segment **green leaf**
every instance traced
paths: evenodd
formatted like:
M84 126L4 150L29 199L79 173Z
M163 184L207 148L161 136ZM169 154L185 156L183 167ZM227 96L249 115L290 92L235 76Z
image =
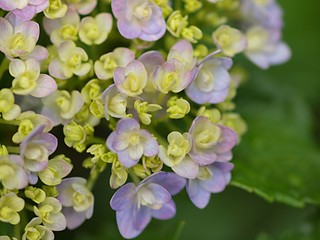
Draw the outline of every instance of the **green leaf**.
M253 73L253 80L246 85L240 92L238 110L247 121L249 128L248 133L244 136L242 141L235 151L235 168L233 174L232 184L249 191L253 192L270 201L279 201L297 207L302 207L307 203L320 204L319 180L320 172L320 152L316 145L313 134L313 118L310 106L297 92L289 86L281 85L273 79L265 77L269 74L256 71L258 74Z

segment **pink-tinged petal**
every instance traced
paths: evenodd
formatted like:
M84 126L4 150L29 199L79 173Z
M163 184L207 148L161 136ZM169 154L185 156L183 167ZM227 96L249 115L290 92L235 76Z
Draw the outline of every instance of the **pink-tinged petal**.
M27 145L31 142L32 142L33 139L43 132L43 131L45 127L44 125L41 125L32 130L32 132L28 134L29 135L25 138L24 139L20 145L20 156L23 158Z
M85 212L77 212L72 208L74 207L67 207L63 208L62 212L66 219L66 225L69 230L72 230L80 226L85 221L86 217Z
M153 71L156 66L161 65L165 62L165 61L161 53L157 51L148 51L140 56L138 60L143 63L143 64L145 68L149 74L152 74Z
M29 177L29 182L31 185L35 185L38 181L38 177L37 173L33 172L29 173L28 179Z
M50 76L51 75L59 79L66 79L66 78L62 70L63 63L58 59L52 59L50 63L48 68Z
M91 1L83 3L81 2L77 4L73 4L69 5L69 7L77 9L78 12L83 15L87 15L91 13L96 6L97 4L97 0L91 0Z
M193 58L193 49L191 44L186 40L181 40L175 44L171 49L169 53L167 58L168 60L174 58L178 59L179 60L183 60L188 63L192 62Z
M161 19L161 23L159 24L160 26L158 27L156 27L160 29L160 31L156 33L148 33L143 29L139 37L141 39L145 41L156 41L160 39L164 35L166 31L166 27L164 19ZM151 29L151 27L148 28Z
M31 93L32 96L40 98L45 97L51 94L55 91L57 90L57 85L54 79L48 75L44 74L40 74L39 78L37 80L37 86L35 90Z
M0 45L3 45L6 40L13 34L13 28L9 21L4 18L0 18L0 33L1 31Z
M221 154L218 154L217 157L216 162L226 162L231 160L233 156L232 152L230 151L226 152L225 152Z
M26 23L26 20L16 15L12 12L9 12L5 17L5 19L7 19L13 27L14 28L14 32L16 32L16 27L24 23L25 21Z
M137 38L140 36L141 32L141 26L136 22L135 21L131 22L125 19L119 19L117 23L118 29L121 35L126 38L128 39L132 39Z
M59 193L59 194L57 197L57 199L61 202L62 206L66 207L70 207L73 206L73 196L74 190L72 186L74 184L85 185L86 183L86 179L78 177L73 177L71 178L67 178L62 180L61 184L60 184L56 186Z
M61 21L61 25L59 27L62 25L67 25L78 26L80 22L80 17L78 13L75 8L69 7L65 15L60 21Z
M127 0L113 0L111 4L113 14L114 14L116 18L121 18L125 17L127 9Z
M117 123L116 132L119 133L127 133L129 131L136 130L140 129L140 126L138 122L133 118L130 118L126 119L122 119Z
M42 162L29 160L27 162L26 160L25 167L32 172L39 172L45 169L46 167L47 169L48 164L48 160L40 161Z
M186 182L186 179L181 177L174 173L170 172L160 172L153 174L146 178L141 182L141 184L150 183L156 183L160 185L166 189L171 195L174 195L181 191L185 186Z
M1 0L0 3L0 8L1 8L6 11L11 11L18 8L20 9L25 7L26 5L27 7L28 1L28 0L17 1L7 0Z
M246 57L255 64L262 69L266 69L269 68L270 64L268 60L267 55L264 53L249 52L245 52Z
M113 76L115 84L117 87L120 86L121 86L122 82L124 79L125 78L124 73L125 68L123 67L117 67L114 71L114 76Z
M56 137L53 134L44 132L45 133L41 133L37 136L35 138L32 142L34 143L38 143L43 145L47 148L49 155L53 153L56 149L58 145L58 141Z
M176 208L175 204L173 200L171 200L165 204L158 210L152 210L152 216L155 218L162 220L170 219L174 217L176 213Z
M213 164L209 167L212 172L213 176L208 180L199 182L202 187L202 188L212 193L217 193L223 191L229 182L231 177L230 171L232 170L233 166L233 164L227 162L225 163L215 163Z
M42 46L36 45L31 53L26 56L27 59L33 58L39 61L45 60L48 56L48 50Z
M38 5L50 2L47 0L28 0L29 4L34 5Z
M121 151L119 151L117 152L119 160L122 164L123 165L127 168L134 167L132 166L136 165L139 159L135 159L137 160L131 158L129 154L128 149Z
M37 12L36 11L36 6L32 5L29 5L24 8L22 9L16 9L13 11L12 12L17 16L25 20L30 20L35 16Z
M230 128L220 125L221 131L221 140L213 147L215 152L218 153L223 153L231 150L237 143L238 137L236 132Z
M118 190L116 192L113 196L110 201L110 205L113 210L118 211L124 210L129 208L132 206L132 202L134 198L135 192L135 185L132 183L127 183Z
M189 152L190 157L196 162L202 166L211 164L216 161L217 157L217 155L214 151L208 150L210 151L202 151L199 153L196 152L194 148Z
M142 207L138 208L137 206L133 206L133 207L123 211L118 211L116 214L117 224L120 232L123 237L128 239L133 238L137 236L141 233L151 220L152 215L151 214L151 210L145 207Z
M48 0L44 1L43 0L41 4L41 0L36 4L34 4L36 8L36 13L42 12L43 11L49 6L49 2ZM31 1L29 0L30 5L31 3Z
M188 156L186 156L180 163L171 167L174 172L178 175L185 178L190 179L194 179L197 177L199 170L199 164L194 161Z
M141 130L140 132L144 138L142 143L143 145L143 154L146 156L151 157L157 155L159 151L159 146L157 140L146 130Z
M198 180L189 180L187 184L186 189L190 199L195 206L201 209L205 208L208 204L211 197L211 193L207 191L201 187Z
M16 27L15 30L16 34L18 32L24 33L26 36L30 36L34 38L37 43L39 36L40 32L40 28L38 23L31 21L26 21Z

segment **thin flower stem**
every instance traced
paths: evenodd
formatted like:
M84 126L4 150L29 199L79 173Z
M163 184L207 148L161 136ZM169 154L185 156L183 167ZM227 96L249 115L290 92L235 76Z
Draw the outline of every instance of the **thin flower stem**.
M21 224L19 223L15 225L14 226L14 235L16 239L21 239Z
M87 139L86 143L87 145L94 144L101 144L105 145L106 144L106 140L103 139L98 137L91 137Z
M4 124L13 125L19 126L20 125L20 121L16 120L9 121L2 119L0 119L0 124Z
M18 154L20 154L20 148L16 146L6 146L7 150L11 153Z
M8 58L4 57L4 58L1 63L0 68L0 82L4 73L8 68L10 62Z
M129 172L129 174L133 182L137 185L141 182L140 181L139 179L133 171L133 170L130 169Z
M91 174L90 175L90 176L88 180L86 185L89 191L90 189L90 192L93 188L98 178L98 176L101 174L97 171L95 171Z
M176 231L174 235L173 240L179 240L183 229L185 225L185 221L181 221L178 225L177 231Z

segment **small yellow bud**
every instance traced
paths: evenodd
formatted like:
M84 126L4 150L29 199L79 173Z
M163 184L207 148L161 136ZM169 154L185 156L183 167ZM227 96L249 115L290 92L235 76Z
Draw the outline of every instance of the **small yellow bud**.
M169 31L173 36L178 37L180 36L182 29L184 29L188 24L188 16L184 16L184 18L179 10L172 12L167 21L167 26Z
M46 194L42 189L30 186L26 189L25 188L25 193L26 197L30 199L36 203L38 204L44 201L46 197Z
M181 34L181 36L190 42L195 43L203 37L202 31L197 27L195 26L190 26L190 27L182 29Z
M171 97L168 101L167 103L168 109L167 108L167 113L169 113L169 118L175 119L179 119L184 117L184 116L190 112L190 105L188 101L182 98L175 97Z
M151 123L151 119L152 115L148 113L153 112L163 109L162 108L160 105L156 104L150 104L147 102L143 102L139 99L135 101L134 106L134 107L138 114L140 119L141 120L143 124L148 125Z

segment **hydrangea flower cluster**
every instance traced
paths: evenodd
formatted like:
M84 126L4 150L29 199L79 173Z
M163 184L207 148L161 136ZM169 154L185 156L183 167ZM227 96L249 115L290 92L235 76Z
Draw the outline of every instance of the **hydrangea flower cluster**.
M223 191L230 181L232 168L232 150L246 131L246 124L239 114L234 112L236 91L245 78L245 70L231 58L241 53L259 67L264 68L287 61L290 56L290 48L281 40L282 12L276 0L107 0L100 1L93 0L0 0L0 49L2 62L0 68L0 221L15 226L15 236L0 236L0 239L47 240L54 239L54 232L77 228L94 214L94 197L92 190L99 175L108 168L112 169L109 180L110 188L117 189L110 201L111 208L116 211L116 222L123 238L134 238L144 230L152 218L163 219L173 218L177 210L172 196L185 189L192 203L199 208L205 208L209 202L211 194ZM82 164L88 171L88 176L79 176L70 158L57 152L64 148L83 153ZM26 222L22 220L27 216L33 216ZM56 136L50 132L55 127ZM68 175L74 170L73 178Z

